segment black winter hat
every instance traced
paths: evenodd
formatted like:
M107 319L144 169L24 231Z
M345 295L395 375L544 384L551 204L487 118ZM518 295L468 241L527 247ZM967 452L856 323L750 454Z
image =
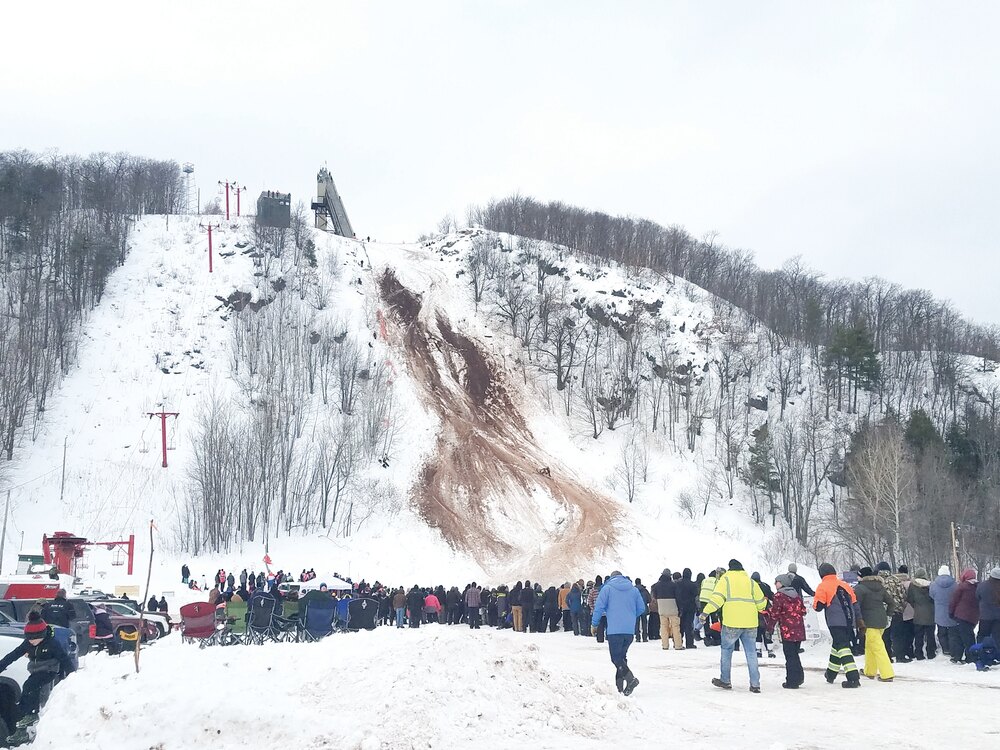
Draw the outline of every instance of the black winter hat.
M735 559L731 559L729 562L729 570L737 571L741 571L744 569L742 565L739 561Z
M836 575L836 570L832 564L828 563L822 563L819 567L818 571L820 576L824 577L828 575Z
M873 571L871 567L865 566L860 569L859 574L862 578L869 577L873 575Z
M891 572L891 567L887 562L883 561L878 563L875 570L881 572Z

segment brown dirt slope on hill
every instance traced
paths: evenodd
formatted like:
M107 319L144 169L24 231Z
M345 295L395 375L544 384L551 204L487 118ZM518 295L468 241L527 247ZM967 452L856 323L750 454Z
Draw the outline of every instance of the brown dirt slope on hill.
M423 468L412 498L426 522L439 530L452 545L471 554L487 567L527 555L520 565L530 570L560 573L614 545L618 515L614 502L578 482L537 444L509 391L504 373L474 340L456 331L440 310L422 312L422 298L402 285L390 269L379 278L380 293L398 327L390 335L390 343L402 348L410 372L441 424L434 451ZM551 532L547 544L525 546L525 540L538 540L540 530L552 524L543 520L532 493L537 487L546 491L565 510L566 520ZM504 498L488 508L489 497ZM540 473L541 467L550 467L551 477Z

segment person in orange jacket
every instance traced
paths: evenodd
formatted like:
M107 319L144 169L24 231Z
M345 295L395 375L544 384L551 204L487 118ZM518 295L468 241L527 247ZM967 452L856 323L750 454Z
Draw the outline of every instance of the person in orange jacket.
M838 674L843 670L846 678L842 684L843 688L856 688L860 686L860 674L854 659L851 646L853 634L860 618L856 597L852 589L837 577L835 568L830 563L824 563L818 568L822 579L816 590L813 603L814 610L824 612L833 641L828 666L825 675L827 682L831 684L836 680Z

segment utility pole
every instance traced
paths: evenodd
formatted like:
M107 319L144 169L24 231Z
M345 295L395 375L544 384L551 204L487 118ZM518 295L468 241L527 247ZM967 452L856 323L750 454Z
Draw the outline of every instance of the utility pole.
M5 546L7 526L11 492L10 490L7 491L2 530L0 533L0 571L2 571L3 558Z
M218 183L220 186L225 185L225 198L226 216L226 220L229 221L230 219L230 187L231 183L228 181L219 181Z
M60 496L61 502L64 498L65 478L66 465L67 449L67 444L68 436L64 436L64 447L62 465L62 474Z
M166 421L167 417L179 418L179 413L160 411L161 412L147 413L150 418L157 417L161 419L162 458L162 467L166 469L168 465L167 458L167 444Z
M236 193L236 199L237 217L241 217L241 206L240 199L241 193L247 189L245 185L241 187L235 181L232 183L234 192Z
M213 273L213 256L212 233L213 229L218 229L219 224L212 225L211 223L208 224L199 224L200 228L207 229L208 235L208 270L210 274Z
M956 532L956 527L954 522L951 522L950 527L951 531L952 551L952 557L953 573L957 578L960 574L960 568L958 552L958 544Z

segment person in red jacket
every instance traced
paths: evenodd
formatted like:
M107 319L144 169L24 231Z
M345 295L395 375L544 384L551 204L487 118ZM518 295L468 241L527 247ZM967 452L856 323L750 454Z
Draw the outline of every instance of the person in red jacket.
M781 638L786 667L786 680L781 687L788 689L796 689L804 683L804 674L799 653L800 645L806 639L804 619L806 611L801 595L794 585L794 575L784 574L776 577L776 588L770 608L771 616L778 626Z
M975 642L974 629L979 620L979 607L976 592L976 573L973 569L969 568L963 571L960 578L960 582L950 600L949 605L949 614L957 624L957 630L961 644L961 653L951 653L951 663L968 663L972 661L968 655L968 651Z

